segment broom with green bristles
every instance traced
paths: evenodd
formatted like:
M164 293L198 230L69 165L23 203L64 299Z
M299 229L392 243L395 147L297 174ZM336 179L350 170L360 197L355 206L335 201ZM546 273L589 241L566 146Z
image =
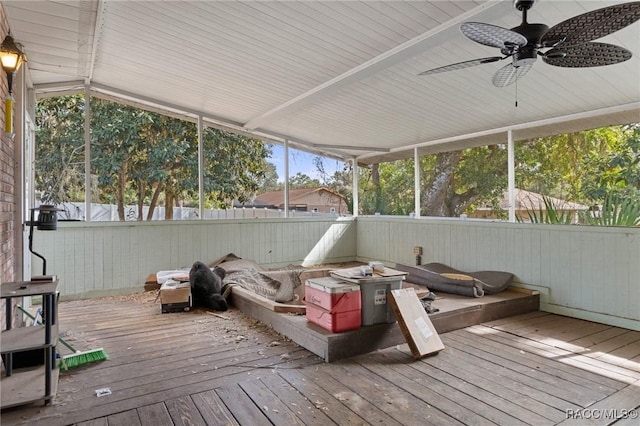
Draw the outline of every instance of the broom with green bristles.
M65 370L108 359L108 355L103 348L92 349L85 351L80 351L76 349L58 335L58 340L66 347L74 353L62 356L58 365L59 368ZM41 310L39 308L35 318L32 315L22 307L18 305L17 307L28 317L33 321L33 325L40 325L37 319Z

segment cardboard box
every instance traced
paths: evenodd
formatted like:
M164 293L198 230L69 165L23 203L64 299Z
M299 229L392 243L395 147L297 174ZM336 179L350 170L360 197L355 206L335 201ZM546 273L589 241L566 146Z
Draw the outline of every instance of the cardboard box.
M404 335L412 354L415 359L419 359L426 355L438 352L445 348L419 299L415 292L415 288L409 287L407 288L391 290L390 301L398 321L399 326Z
M163 313L185 311L190 310L192 303L190 283L186 282L178 282L171 280L169 280L160 286L160 299Z
M332 332L340 332L359 328L361 324L361 297L359 285L345 282L329 277L321 277L305 281L305 293L306 315L308 320Z

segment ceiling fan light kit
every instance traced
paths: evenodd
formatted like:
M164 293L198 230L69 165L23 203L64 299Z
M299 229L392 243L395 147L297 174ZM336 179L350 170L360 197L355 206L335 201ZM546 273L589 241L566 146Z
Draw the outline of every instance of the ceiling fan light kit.
M511 62L497 71L491 80L496 87L504 87L514 83L521 78L532 68L538 57L547 64L559 67L572 68L594 67L617 64L629 60L633 54L624 47L593 41L613 33L632 24L640 19L640 2L625 3L594 10L568 19L550 28L544 24L527 22L527 11L537 2L534 0L514 0L514 7L522 13L522 24L510 29L485 23L475 22L466 22L460 25L461 33L474 42L487 46L498 48L503 56L497 56L464 61L424 71L418 75L427 75L457 70L511 58Z

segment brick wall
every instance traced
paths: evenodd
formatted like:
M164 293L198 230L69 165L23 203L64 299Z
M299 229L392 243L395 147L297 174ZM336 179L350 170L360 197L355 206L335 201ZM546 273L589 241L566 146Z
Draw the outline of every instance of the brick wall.
M14 264L16 255L14 244L14 223L16 211L14 192L16 187L14 162L15 156L14 141L0 130L0 283L14 281L16 277ZM4 9L0 4L0 42L8 34L8 24ZM6 73L0 69L0 101L8 94ZM4 130L4 103L2 103L2 114L0 114L0 126ZM0 321L4 329L4 303L2 303Z

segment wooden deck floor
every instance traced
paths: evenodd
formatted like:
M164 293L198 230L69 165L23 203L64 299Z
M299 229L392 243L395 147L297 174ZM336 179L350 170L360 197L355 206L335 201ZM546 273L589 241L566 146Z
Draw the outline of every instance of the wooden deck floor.
M202 424L283 425L373 424L388 425L489 425L613 424L612 415L626 416L616 425L639 425L640 404L640 332L537 312L504 319L441 334L446 349L434 356L415 362L404 345L329 363L232 308L222 318L200 310L177 314L161 314L152 292L135 296L60 303L60 328L67 331L67 338L77 345L103 346L110 356L110 360L60 374L58 393L50 407L38 404L2 411L1 425L23 424L142 425ZM96 389L109 388L112 395L96 397Z

